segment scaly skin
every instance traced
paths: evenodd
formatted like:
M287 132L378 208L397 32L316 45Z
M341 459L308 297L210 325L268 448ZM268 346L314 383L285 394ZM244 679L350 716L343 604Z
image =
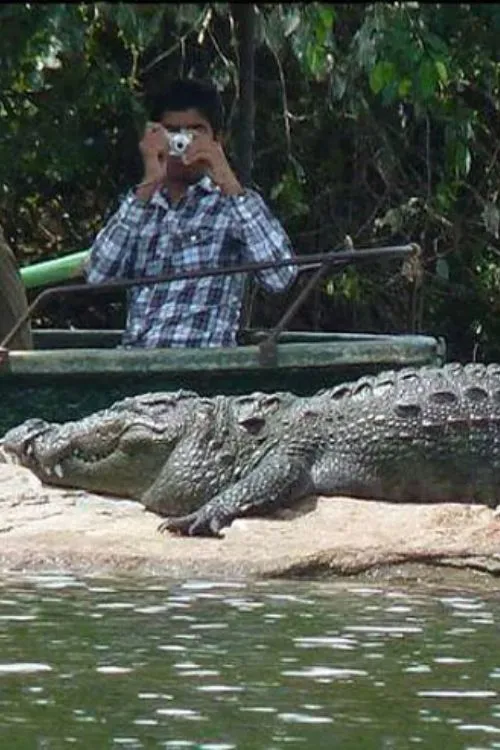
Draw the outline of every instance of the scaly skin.
M176 393L153 393L125 399L84 419L62 424L48 423L38 419L30 420L5 434L2 444L4 452L31 470L44 482L140 500L147 509L162 515L184 514L198 508L232 482L237 481L252 465L252 458L269 439L271 424L285 407L296 399L290 394L273 394L255 393L248 396L203 398L192 392L180 391Z
M214 535L239 516L265 513L312 494L339 494L385 500L421 502L460 501L497 505L500 495L500 365L473 364L390 371L322 391L312 398L299 398L289 394L252 394L246 397L201 398L191 392L152 394L126 399L81 421L58 425L32 419L5 435L3 448L35 472L44 481L139 499L148 509L170 517L159 529L193 535Z
M216 535L237 517L266 513L294 502L310 494L341 495L401 502L470 502L496 506L500 499L500 365L452 364L441 368L429 367L385 373L322 392L308 401L307 407L297 410L289 421L285 420L279 442L266 453L242 479L226 488L198 510L183 517L168 519L159 529L190 535Z

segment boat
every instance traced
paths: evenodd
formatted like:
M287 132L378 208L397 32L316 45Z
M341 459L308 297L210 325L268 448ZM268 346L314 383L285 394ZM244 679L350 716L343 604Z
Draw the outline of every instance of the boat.
M33 350L19 352L8 347L9 340L22 323L49 297L80 292L106 291L139 283L157 283L171 280L172 276L160 276L153 279L111 281L100 285L73 284L57 285L61 281L72 281L86 256L84 251L65 258L37 263L22 269L21 274L27 288L46 287L30 305L27 313L0 345L0 391L2 398L0 433L30 417L37 417L53 421L75 419L107 406L123 397L151 391L193 390L203 395L248 393L257 390L264 391L287 390L303 395L310 395L322 388L386 369L444 363L446 356L446 345L442 339L424 335L297 331L285 330L288 321L328 269L351 262L353 253L356 261L384 256L409 257L416 252L413 245L386 248L336 251L318 256L298 256L293 260L303 270L315 270L314 274L277 325L272 330L254 329L239 331L239 346L227 348L182 349L174 348L136 349L120 347L122 330L33 329ZM224 273L235 273L265 267L265 263L225 268ZM222 271L188 272L184 276L213 275Z

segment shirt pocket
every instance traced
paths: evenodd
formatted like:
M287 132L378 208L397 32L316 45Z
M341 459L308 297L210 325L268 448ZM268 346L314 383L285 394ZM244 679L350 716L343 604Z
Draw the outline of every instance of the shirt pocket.
M173 264L176 270L191 270L203 268L216 268L219 262L220 250L224 239L216 232L212 226L206 225L202 225L192 229L186 229L179 233L174 244L172 258Z

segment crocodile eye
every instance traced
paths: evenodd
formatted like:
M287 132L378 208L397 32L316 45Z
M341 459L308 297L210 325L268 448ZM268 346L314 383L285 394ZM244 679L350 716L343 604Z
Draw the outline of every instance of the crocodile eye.
M351 391L351 387L343 384L338 386L331 392L330 396L330 400L334 401L343 399L345 396L349 395Z
M275 408L280 406L282 399L277 395L269 395L271 396L265 398L264 400L264 404L266 407L270 407Z
M419 379L419 377L416 372L411 370L412 371L404 371L400 373L399 374L399 380L408 382L409 381L414 381Z
M257 435L264 427L266 423L265 419L256 415L254 415L246 419L239 421L239 425L245 429L249 433L253 435Z

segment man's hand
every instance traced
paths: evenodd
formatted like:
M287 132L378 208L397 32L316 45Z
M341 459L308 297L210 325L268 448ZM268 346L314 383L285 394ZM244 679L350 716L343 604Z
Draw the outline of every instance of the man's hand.
M147 124L142 140L139 142L139 149L143 159L144 169L144 175L142 180L136 191L136 195L140 198L145 199L149 198L152 194L160 185L164 183L167 175L167 150L168 146L166 134L162 124L151 122Z
M204 164L210 177L221 189L224 194L229 195L237 195L243 193L243 189L231 168L224 153L221 143L207 134L201 133L196 135L193 141L188 147L182 158L185 165L188 166L198 164Z

